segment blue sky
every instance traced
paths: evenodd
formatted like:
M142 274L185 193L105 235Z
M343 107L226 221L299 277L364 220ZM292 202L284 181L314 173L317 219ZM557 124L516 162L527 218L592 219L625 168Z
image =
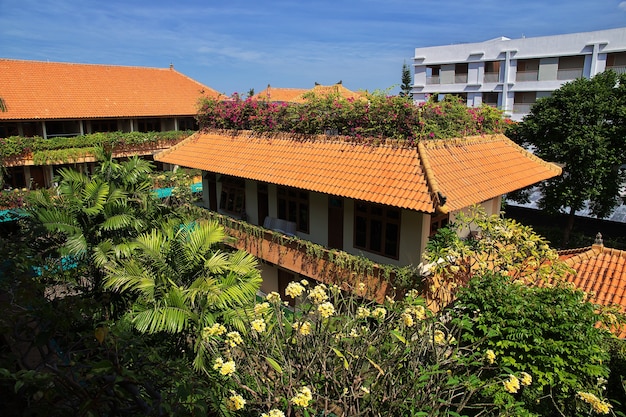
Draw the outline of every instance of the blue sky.
M171 63L182 73L225 94L245 93L253 87L257 93L270 84L275 87L312 88L315 82L332 84L340 80L350 90L398 90L403 62L410 64L416 47L481 41L501 36L513 38L529 37L626 27L626 0L526 0L522 1L490 0L307 0L167 0L0 0L0 58L158 67L165 68Z

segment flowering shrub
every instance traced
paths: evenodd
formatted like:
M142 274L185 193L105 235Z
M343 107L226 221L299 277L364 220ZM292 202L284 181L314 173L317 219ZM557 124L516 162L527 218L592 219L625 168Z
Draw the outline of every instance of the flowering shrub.
M28 190L24 188L25 189L18 189L4 190L0 191L0 210L20 208L24 207L26 201L26 197L28 193Z
M286 294L296 302L292 311L276 292L269 294L265 301L257 303L243 320L249 323L247 334L229 331L223 325L215 324L205 329L201 343L205 363L210 364L204 371L212 381L216 391L214 395L222 410L253 416L335 415L358 416L398 415L453 415L475 408L511 415L524 415L514 396L533 380L528 373L511 374L500 369L493 351L485 353L473 346L460 346L458 342L463 326L436 319L413 290L400 301L389 300L381 305L359 299L357 285L349 296L336 286L313 285L304 280L288 284ZM475 395L488 388L500 394L501 404L484 402L477 406L472 401ZM517 381L516 390L509 386L512 381ZM491 378L480 378L487 371Z
M346 99L338 94L321 96L310 93L305 96L306 100L303 104L276 103L267 101L260 101L250 98L243 100L236 94L230 100L204 99L200 102L197 119L201 129L251 130L261 132L285 132L310 135L321 134L336 134L361 140L365 138L394 139L410 143L422 139L436 139L495 133L501 133L507 125L501 111L489 106L469 108L457 98L449 97L441 103L430 101L416 106L409 98L398 96L386 96L379 94L366 94L364 99Z

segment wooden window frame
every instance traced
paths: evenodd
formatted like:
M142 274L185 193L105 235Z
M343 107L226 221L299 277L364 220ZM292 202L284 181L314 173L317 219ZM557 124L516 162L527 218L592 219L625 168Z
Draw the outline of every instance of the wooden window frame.
M277 190L278 219L286 220L296 223L296 231L308 234L310 226L310 216L309 193L308 191L295 188L279 186ZM290 205L294 205L295 211L290 209Z
M240 178L225 176L221 178L222 185L221 187L219 207L220 210L237 216L244 216L246 208L245 195L245 180Z
M354 229L353 244L354 248L362 250L392 259L398 260L400 251L401 216L403 211L399 208L360 201L356 201L354 212ZM378 232L374 231L375 223L380 223L380 239L373 239L373 235ZM391 236L387 236L387 233L391 232L390 226L396 228L395 239ZM388 246L390 243L396 250L392 252ZM364 244L359 244L363 239L360 235L364 232ZM380 248L376 250L376 244L375 240L379 242ZM361 226L365 226L365 230L361 230ZM391 215L395 212L395 217Z

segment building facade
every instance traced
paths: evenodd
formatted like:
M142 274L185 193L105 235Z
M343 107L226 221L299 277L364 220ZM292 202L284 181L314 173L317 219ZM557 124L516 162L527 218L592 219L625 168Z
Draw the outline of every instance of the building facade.
M566 82L582 77L590 78L599 73L609 69L621 73L626 72L626 27L599 31L539 37L515 39L503 37L490 40L484 42L417 48L413 59L414 73L413 97L416 103L424 102L434 95L438 99L447 94L459 95L468 105L474 107L486 104L500 108L514 120L520 120L529 112L532 105L537 99L547 96Z
M5 105L5 111L0 111L0 138L15 136L31 137L38 136L44 139L67 138L96 132L142 132L182 130L196 130L197 103L202 96L221 97L218 92L180 73L172 68L154 68L0 59L0 95ZM49 187L54 176L54 165L37 165L27 157L4 163L7 172L6 179L9 186L18 188L34 186ZM85 157L75 168L83 170L96 159ZM146 155L150 155L161 148L146 148L136 152Z
M203 170L203 205L211 211L237 219L239 229L228 234L238 237L231 244L253 254L262 261L263 292L282 291L289 282L301 276L328 283L347 282L356 275L327 265L330 258L338 259L342 253L371 260L374 264L399 266L418 265L429 238L439 228L454 220L458 212L478 203L490 214L498 214L503 194L560 174L560 168L539 159L501 135L423 142L412 146L400 146L396 143L380 144L354 143L332 136L314 137L267 135L243 132L237 135L217 133L200 133L156 155L156 161ZM373 276L369 283L377 288L375 298L384 297L391 284L378 282ZM322 250L299 255L293 252L299 247L307 247L308 242L321 246ZM359 279L366 279L366 274L358 273Z

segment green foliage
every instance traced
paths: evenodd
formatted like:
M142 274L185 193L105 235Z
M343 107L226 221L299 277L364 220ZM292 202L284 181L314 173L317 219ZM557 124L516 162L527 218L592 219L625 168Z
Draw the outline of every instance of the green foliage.
M558 253L550 247L545 239L534 232L532 228L523 225L511 219L503 218L497 215L488 215L481 206L473 206L466 211L457 213L453 223L446 228L440 230L429 242L423 255L422 269L427 276L426 281L430 299L440 308L452 301L458 288L466 283L474 276L481 276L487 273L506 274L513 279L529 284L560 278L571 271L563 262L558 260Z
M139 332L152 334L162 332L183 335L190 344L189 348L198 351L194 364L195 368L202 368L202 346L195 343L204 328L211 325L218 319L244 330L243 323L236 316L235 311L251 304L261 283L260 273L256 268L256 259L244 252L231 253L220 250L218 245L226 239L223 228L212 222L190 222L181 224L178 220L161 224L160 228L142 234L128 244L130 250L127 255L108 264L105 285L107 289L127 296L130 310L126 317Z
M624 139L626 132L626 76L607 71L590 79L580 78L565 84L550 96L538 100L531 109L531 113L513 130L513 137L521 144L532 146L536 155L544 160L556 162L563 166L563 175L542 182L539 186L542 196L538 202L539 207L553 213L569 211L572 223L575 211L583 209L588 201L591 214L600 217L608 216L621 201L618 197L619 186L625 179L618 167L625 163L626 143ZM564 244L566 244L572 227L571 222L564 232Z
M277 293L268 294L266 302L257 303L246 319L250 330L245 334L234 333L219 324L205 328L204 340L208 378L213 381L215 396L227 416L235 409L229 398L239 395L245 402L240 414L254 416L277 409L288 415L410 416L442 416L475 414L512 416L529 415L514 397L505 391L503 382L510 372L505 373L487 363L482 353L471 346L457 344L465 323L455 324L444 318L433 317L413 291L402 300L381 305L358 299L366 289L361 282L345 294L337 286L313 285L303 280L288 284L286 292L294 304L293 314L287 314ZM488 389L498 395L499 404L473 400L481 391ZM480 378L486 372L492 373L492 378Z
M405 97L411 97L412 81L412 77L410 68L405 62L403 63L400 90L399 95Z
M28 137L14 136L7 138L0 138L0 160L7 158L21 156L32 152L34 157L40 162L51 160L61 160L69 162L79 157L77 153L91 152L98 147L103 147L109 149L132 145L136 145L148 143L171 142L176 142L191 135L194 131L170 131L168 132L132 132L128 133L116 132L96 133L72 137L60 137L45 139L41 137Z
M515 373L526 372L532 376L533 384L525 388L519 397L527 409L539 415L587 415L587 408L577 402L578 392L591 392L602 396L604 384L597 385L599 380L606 381L609 376L608 361L610 357L607 344L612 336L608 331L594 327L600 318L594 305L586 301L586 295L570 285L559 283L553 286L539 287L528 286L503 275L486 273L471 280L467 286L460 289L457 301L447 313L468 325L461 337L461 345L480 346L483 351L492 350L500 367L511 369Z
M305 135L332 134L349 137L356 141L376 141L392 139L399 143L410 144L417 140L426 139L452 138L480 134L501 133L507 124L502 118L502 112L489 106L477 108L469 108L457 99L449 98L440 103L432 101L415 106L409 97L364 93L364 99L347 99L338 94L319 95L307 93L305 103L293 104L257 101L250 98L243 100L237 95L231 100L204 99L200 102L197 118L202 129L252 130L259 132L286 132Z

